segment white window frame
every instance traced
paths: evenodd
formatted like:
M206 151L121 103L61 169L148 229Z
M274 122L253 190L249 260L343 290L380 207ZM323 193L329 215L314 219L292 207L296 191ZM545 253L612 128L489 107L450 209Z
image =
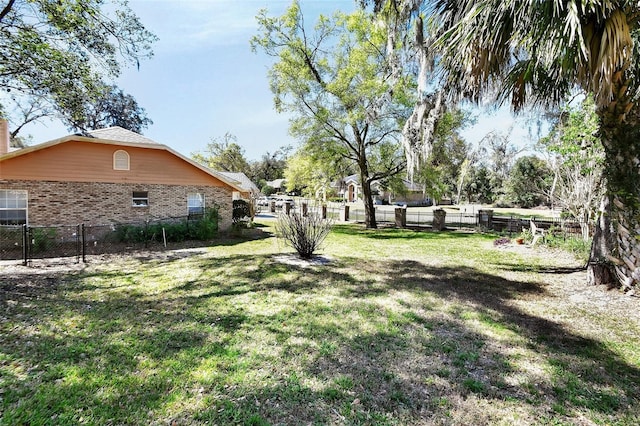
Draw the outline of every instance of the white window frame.
M121 170L126 171L130 170L130 157L127 151L123 150L116 150L113 155L113 170Z
M0 189L0 212L19 212L24 211L24 223L21 218L16 221L20 223L7 223L13 221L10 219L4 219L4 214L0 215L0 225L20 225L28 223L28 190Z
M148 191L132 191L132 206L138 208L148 207L149 205L149 198Z
M203 214L205 207L205 195L201 193L187 193L187 215L198 214ZM193 210L199 209L199 211L191 211Z

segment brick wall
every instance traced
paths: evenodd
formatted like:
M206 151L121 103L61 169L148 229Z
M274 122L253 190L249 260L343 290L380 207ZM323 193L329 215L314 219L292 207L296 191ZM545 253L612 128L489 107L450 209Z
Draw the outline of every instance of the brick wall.
M75 225L81 223L96 225L103 224L135 222L173 217L182 217L187 215L187 193L201 193L205 195L206 208L218 204L220 215L220 231L230 228L232 221L232 189L222 187L166 185L74 182L20 181L0 181L0 189L28 190L28 223L33 226ZM149 207L132 207L132 191L148 191Z

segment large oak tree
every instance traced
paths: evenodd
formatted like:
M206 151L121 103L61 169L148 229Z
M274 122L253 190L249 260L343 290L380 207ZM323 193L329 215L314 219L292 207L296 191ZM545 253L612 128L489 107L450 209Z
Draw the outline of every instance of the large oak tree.
M115 79L120 74L123 64L139 66L140 60L151 57L151 45L157 38L147 30L128 6L126 1L84 0L8 0L0 3L0 90L5 93L0 99L1 105L6 112L17 102L24 102L25 98L40 105L46 104L49 111L64 116L65 122L73 127L85 119L80 119L89 105L104 97L106 87L111 86L104 81Z
M404 171L405 163L399 140L401 130L413 104L409 89L414 80L410 75L394 76L385 59L388 48L387 29L362 10L351 14L336 13L332 18L321 16L313 30L307 28L298 2L294 2L282 17L269 17L264 10L258 15L259 35L253 38L252 45L277 59L269 72L276 110L293 113L290 132L304 142L322 146L325 151L349 160L357 167L363 194L366 227L373 228L377 227L371 187L371 183Z

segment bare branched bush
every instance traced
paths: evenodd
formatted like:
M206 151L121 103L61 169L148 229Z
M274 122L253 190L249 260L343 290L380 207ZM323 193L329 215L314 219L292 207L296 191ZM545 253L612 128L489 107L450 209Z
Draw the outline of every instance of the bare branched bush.
M281 214L278 219L276 226L276 230L278 237L284 239L286 243L296 250L301 258L309 260L331 230L332 222L317 215L312 215L304 216L301 214L293 213L289 215Z

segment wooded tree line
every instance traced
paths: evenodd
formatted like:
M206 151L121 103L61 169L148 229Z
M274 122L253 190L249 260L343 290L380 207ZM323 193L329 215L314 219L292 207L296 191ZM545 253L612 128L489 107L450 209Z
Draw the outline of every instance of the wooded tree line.
M535 154L520 155L520 150L512 144L510 133L491 132L483 138L479 146L473 147L461 137L459 131L472 120L470 113L459 110L446 112L435 130L431 153L423 167L414 174L414 182L423 187L424 195L438 203L443 197L459 203L492 204L499 207L519 207L528 208L540 206L562 209L564 215L583 224L583 237L590 238L589 227L602 193L602 168L604 152L597 136L597 120L593 98L588 99L566 106L547 117L552 129L536 143ZM269 188L265 188L266 181L285 177L287 191L312 198L323 199L337 196L337 182L346 176L357 173L357 168L352 164L310 144L304 144L291 154L292 147L285 147L273 153L266 152L259 160L249 161L244 150L234 135L228 133L221 138L214 138L203 151L191 154L195 160L215 170L244 173L270 196ZM403 173L384 181L382 186L400 196L405 195L407 190L402 181Z

